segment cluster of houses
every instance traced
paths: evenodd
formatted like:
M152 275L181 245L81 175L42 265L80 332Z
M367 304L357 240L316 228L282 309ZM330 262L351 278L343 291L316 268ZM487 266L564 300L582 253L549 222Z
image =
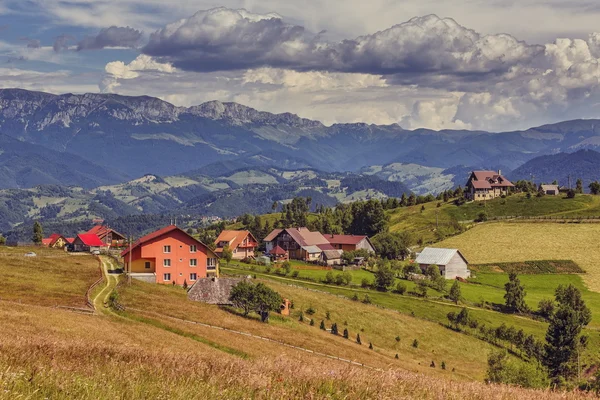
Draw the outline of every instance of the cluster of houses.
M112 248L121 248L127 245L127 240L125 236L104 225L96 225L91 229L84 233L79 234L74 237L66 237L58 233L54 233L47 238L42 239L42 245L50 248L63 249L67 251L78 252L91 252L93 253Z

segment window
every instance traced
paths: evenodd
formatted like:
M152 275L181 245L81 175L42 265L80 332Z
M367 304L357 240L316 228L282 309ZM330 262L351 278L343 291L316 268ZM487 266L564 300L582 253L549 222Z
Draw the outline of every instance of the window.
M207 261L207 269L215 269L216 267L217 262L216 258L208 258Z
M190 252L192 253L196 253L197 250L197 246L195 245L190 245Z
M166 273L164 274L163 275L163 280L167 282L171 280L171 275L170 273Z
M145 269L150 269L151 267L151 263L147 261L145 263Z
M171 260L169 259L164 259L163 262L163 266L166 267L170 267L171 265Z
M193 281L197 280L197 273L191 273L190 276L190 280Z
M171 251L171 247L170 245L167 245L163 246L163 252L166 253L170 253Z
M190 266L192 267L196 267L197 265L197 259L190 259Z

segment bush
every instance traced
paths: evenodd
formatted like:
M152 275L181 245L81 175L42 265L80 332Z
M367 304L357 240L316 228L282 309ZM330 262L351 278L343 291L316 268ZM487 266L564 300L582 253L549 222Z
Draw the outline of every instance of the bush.
M357 333L356 339L356 343L360 345L362 344L360 334Z
M291 275L294 278L298 278L299 276L299 272L298 270L294 270Z
M322 320L320 324L320 329L322 330L326 330L325 324L326 323Z
M398 336L395 338L396 342L400 342L401 340L400 336Z
M368 294L365 294L363 301L364 304L370 304L372 303L370 298Z
M309 307L306 311L307 314L310 315L314 315L316 312L316 310L311 306L309 306Z
M369 342L369 349L373 350L373 346L371 342Z
M488 220L488 216L486 212L484 211L483 211L479 213L477 218L476 221L477 222L486 222Z
M337 274L335 277L335 284L338 285L344 285L345 281L343 276L341 275L343 274Z
M402 282L398 282L395 289L396 293L403 295L404 295L407 290L407 288L406 284Z
M351 299L351 300L356 301L360 300L359 299L358 295L356 294L358 293L354 293Z
M413 344L412 342L412 347L414 348L418 348L419 344L419 343L417 339L414 339Z
M350 284L352 281L352 275L351 273L346 271L341 274L344 286L345 285L350 285Z
M313 318L312 320L311 318L310 322L310 326L314 326L315 323Z
M286 272L285 273L287 276L292 271L292 267L290 262L289 261L285 261L282 265L282 270Z
M350 338L349 337L349 332L347 328L345 328L343 332L343 337L346 339Z
M361 282L361 287L363 288L367 288L371 287L371 283L367 278L363 278Z
M445 361L442 361L441 364L441 368L442 370L446 370L446 365Z
M332 271L328 271L325 278L324 282L328 284L331 284L335 282L335 278L333 273Z
M539 302L538 307L537 314L546 319L548 319L554 314L555 306L555 302L549 299L543 299Z
M265 272L268 273L272 272L271 271L271 266L266 266L265 268Z

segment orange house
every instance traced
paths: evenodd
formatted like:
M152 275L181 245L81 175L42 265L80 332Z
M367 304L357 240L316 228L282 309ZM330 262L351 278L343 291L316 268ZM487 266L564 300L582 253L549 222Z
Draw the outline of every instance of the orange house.
M216 247L215 252L221 257L223 250L227 245L231 250L233 259L241 260L250 257L254 257L254 253L258 245L258 242L254 236L247 230L240 231L232 230L223 230L215 241L214 243Z
M218 256L204 244L176 226L171 225L140 238L127 249L121 253L126 271L130 271L134 278L157 283L182 285L186 283L190 285L202 278L218 276Z

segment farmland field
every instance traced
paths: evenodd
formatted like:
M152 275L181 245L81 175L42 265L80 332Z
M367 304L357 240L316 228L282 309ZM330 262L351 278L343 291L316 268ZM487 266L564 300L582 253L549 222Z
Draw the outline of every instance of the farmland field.
M548 223L490 223L478 225L464 233L436 244L435 247L456 248L461 250L470 263L483 264L498 262L509 262L535 260L572 260L587 272L582 276L586 285L593 291L600 292L600 248L598 244L600 240L600 224L570 224Z

